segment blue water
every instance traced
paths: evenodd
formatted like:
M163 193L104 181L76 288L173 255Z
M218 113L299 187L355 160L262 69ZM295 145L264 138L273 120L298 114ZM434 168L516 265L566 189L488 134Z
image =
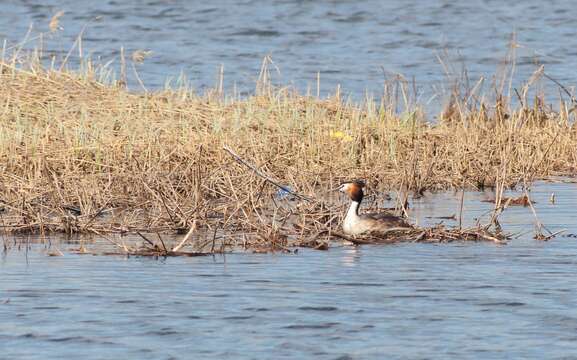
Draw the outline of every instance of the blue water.
M229 92L235 87L240 93L253 92L263 57L270 54L279 71L272 66L273 81L316 94L317 73L320 73L321 95L333 92L339 83L343 91L361 99L366 90L379 95L384 80L400 73L410 82L414 77L420 103L440 102L445 91L451 89L444 72L450 72L450 78L458 77L466 66L472 87L483 76L487 91L491 86L493 76L505 58L512 33L516 34L517 73L514 84L517 88L543 63L547 72L568 87L577 84L577 53L574 21L577 9L571 0L507 2L493 0L455 1L390 1L364 0L346 1L258 0L206 2L178 0L79 1L66 0L26 1L8 0L0 3L0 39L5 38L11 46L23 39L32 22L35 34L48 31L49 20L59 9L66 12L59 22L63 29L57 35L44 35L42 48L63 58L84 26L83 56L90 54L103 62L114 60L111 66L118 69L120 48L125 47L128 58L134 50L145 49L154 53L137 68L148 89L162 88L168 77L176 78L182 71L188 78L191 85L200 90L216 86L219 66L224 65L224 86ZM556 85L546 79L542 84L555 99L559 92ZM140 90L129 65L129 87ZM437 59L438 54L449 65L445 69ZM37 42L28 42L27 47L34 47Z
M313 359L483 359L528 358L567 359L577 354L577 237L560 236L548 242L532 240L533 215L527 207L507 208L501 220L507 231L526 230L530 232L502 246L490 243L412 244L355 247L334 245L327 251L302 250L295 254L233 254L211 257L154 259L113 256L76 255L66 251L67 244L60 242L65 256L46 256L46 245L32 245L28 251L12 248L0 259L0 359L249 359L278 358ZM573 207L577 200L576 184L539 184L532 193L540 220L553 230L567 229L566 235L577 232ZM432 195L413 203L411 214L418 218L450 215L459 201L459 194ZM468 223L492 205L478 202L490 194L466 193L465 214ZM547 200L554 191L557 202L551 205ZM6 244L13 244L13 238L3 237Z
M309 359L448 358L559 358L576 352L577 304L575 273L577 242L573 240L547 243L520 242L504 247L484 244L412 245L334 249L328 252L302 251L298 256L242 255L208 258L154 260L146 259L125 260L114 257L68 256L48 259L37 252L30 253L27 262L20 256L9 256L1 266L0 299L6 303L0 305L0 340L3 359L85 359L288 358Z

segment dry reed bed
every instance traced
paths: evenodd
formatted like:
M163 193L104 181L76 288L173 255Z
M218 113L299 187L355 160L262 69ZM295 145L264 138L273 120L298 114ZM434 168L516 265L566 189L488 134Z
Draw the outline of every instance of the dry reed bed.
M525 98L517 108L511 109L503 98L492 104L479 100L472 106L456 96L435 124L425 121L419 110L397 115L390 104L370 101L360 104L343 101L338 96L324 100L299 95L291 90L268 87L245 99L227 99L212 93L198 97L185 89L142 94L127 91L123 87L99 83L89 74L63 70L46 70L39 66L19 67L3 62L0 66L0 224L5 232L34 233L58 232L95 234L149 232L186 234L194 222L199 231L191 236L192 243L219 249L231 247L284 249L294 244L323 245L312 241L320 232L336 230L342 216L342 201L326 192L345 179L364 178L374 191L395 190L401 194L457 188L512 187L551 175L571 175L577 172L577 133L570 104L561 104L561 111L555 112L537 99L530 106ZM310 201L288 201L276 198L277 188L222 150L225 144L269 177L314 200Z

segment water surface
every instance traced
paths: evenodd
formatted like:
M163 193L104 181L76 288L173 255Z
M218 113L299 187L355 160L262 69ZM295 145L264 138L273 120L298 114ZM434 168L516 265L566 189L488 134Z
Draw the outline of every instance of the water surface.
M409 80L415 78L421 102L425 102L448 86L445 77L445 70L454 75L459 74L465 64L472 84L484 75L487 86L491 85L491 78L505 57L512 34L516 32L517 80L525 80L543 63L548 73L569 87L577 83L575 20L577 9L571 0L507 2L491 0L477 0L464 2L411 0L402 2L369 0L351 1L313 1L291 0L257 1L213 1L209 3L182 0L76 1L67 0L27 1L8 0L0 3L0 38L7 38L11 44L23 39L30 23L39 31L47 31L50 17L61 9L67 12L61 20L62 32L45 38L44 48L65 55L84 26L88 24L84 34L83 49L104 62L115 58L117 67L120 48L124 46L128 54L137 49L153 50L153 55L137 68L148 88L161 88L168 77L176 77L183 71L195 88L202 89L215 86L219 66L224 65L226 89L235 88L240 92L252 91L263 57L270 54L281 73L273 72L275 80L283 84L293 84L304 92L309 88L316 94L316 77L320 71L321 94L333 92L337 84L341 84L345 93L361 98L366 90L379 94L384 79L401 73ZM442 66L436 57L445 50L449 52L448 69ZM545 81L548 92L558 96L556 85ZM139 88L134 80L130 85L135 89Z
M559 237L548 242L535 241L529 232L503 247L492 243L406 244L387 246L333 247L328 251L301 250L295 255L265 254L232 254L216 257L155 259L66 254L60 257L46 256L42 245L34 245L29 252L11 250L0 260L0 359L186 359L190 358L227 359L297 358L302 359L436 359L569 358L577 352L577 265L577 238ZM576 184L540 184L532 192L540 219L553 230L566 229L568 233L577 233L573 207L577 201ZM459 194L440 194L415 201L412 214L423 221L437 221L425 217L451 215L459 201ZM508 231L531 230L534 220L529 208L509 208L501 220ZM492 205L478 202L491 194L467 193L465 207L467 223ZM557 202L551 205L547 199L554 191Z

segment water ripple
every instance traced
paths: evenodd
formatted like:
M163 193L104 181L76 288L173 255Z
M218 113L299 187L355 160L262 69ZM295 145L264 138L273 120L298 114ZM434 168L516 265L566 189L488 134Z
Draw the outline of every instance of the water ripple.
M330 306L301 306L303 307L298 307L299 310L306 311L314 311L327 312L336 311L340 310L336 307Z

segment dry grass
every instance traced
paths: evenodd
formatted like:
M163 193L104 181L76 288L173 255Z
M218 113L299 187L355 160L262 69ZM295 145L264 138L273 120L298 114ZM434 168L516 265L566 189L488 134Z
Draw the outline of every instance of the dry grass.
M107 68L85 61L77 72L62 66L41 67L37 54L22 60L21 53L0 62L0 187L1 225L6 232L122 233L138 232L186 233L196 220L199 231L190 240L199 248L215 250L232 246L256 249L263 247L283 249L295 244L322 245L310 242L319 232L336 230L342 215L340 200L326 193L344 179L365 178L374 191L395 190L402 194L447 189L495 187L499 189L529 184L535 179L557 174L572 175L577 171L577 129L573 119L573 103L562 103L555 112L540 99L527 100L527 89L521 89L516 107L511 107L511 99L499 94L494 101L485 100L473 89L465 94L456 90L437 123L427 122L418 106L397 114L387 95L382 101L346 102L337 96L327 99L307 97L285 88L273 88L267 81L260 82L254 95L244 99L222 97L222 89L198 96L186 88L139 94L125 90L124 81L112 82ZM276 199L277 188L222 150L225 145L273 179L314 200L289 201ZM401 81L398 86L405 91L409 87Z

